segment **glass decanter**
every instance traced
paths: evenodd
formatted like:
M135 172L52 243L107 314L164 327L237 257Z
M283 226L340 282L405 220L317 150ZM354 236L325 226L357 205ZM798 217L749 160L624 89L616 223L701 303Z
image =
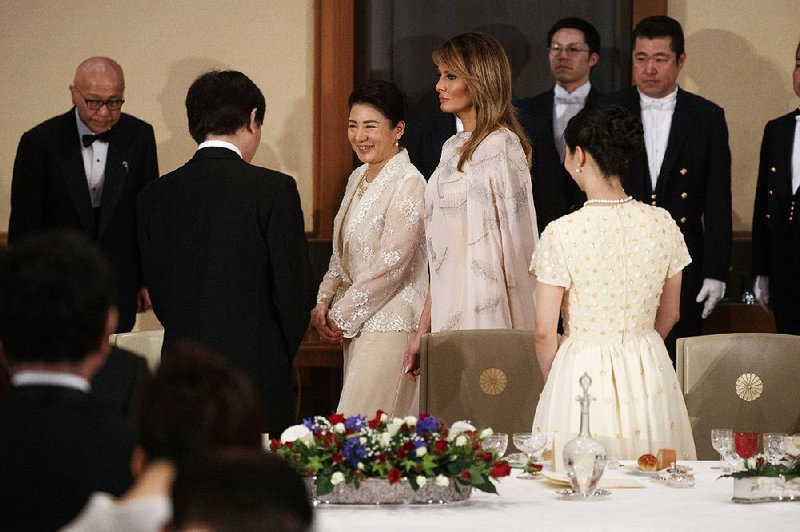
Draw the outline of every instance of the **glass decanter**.
M591 398L588 391L592 381L587 372L578 381L583 390L583 395L576 398L581 403L581 419L579 436L566 443L563 450L563 457L565 470L575 494L585 497L595 496L597 485L604 471L606 463L606 449L602 444L591 438L589 427L589 414Z

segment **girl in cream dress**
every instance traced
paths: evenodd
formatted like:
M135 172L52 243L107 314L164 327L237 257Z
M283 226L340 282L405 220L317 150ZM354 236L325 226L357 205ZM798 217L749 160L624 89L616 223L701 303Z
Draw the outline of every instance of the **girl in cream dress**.
M536 351L546 383L533 420L533 431L553 432L556 443L561 445L579 433L580 414L578 378L586 371L592 379L591 433L615 459L630 459L665 448L675 449L680 460L695 460L696 454L685 402L663 340L678 319L681 271L691 261L681 232L666 210L637 202L625 194L618 175L625 171L630 156L642 146L641 124L628 112L617 106L589 106L571 120L565 133L568 149L565 166L589 199L583 208L548 225L533 256L531 267L537 278L536 313ZM559 343L556 332L560 311L565 331Z

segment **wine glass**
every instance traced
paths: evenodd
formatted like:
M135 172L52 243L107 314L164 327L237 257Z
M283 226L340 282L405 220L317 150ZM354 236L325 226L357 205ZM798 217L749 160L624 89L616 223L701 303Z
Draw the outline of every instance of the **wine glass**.
M740 458L745 459L752 457L758 448L759 436L759 432L734 432L734 446L736 453Z
M527 456L527 463L529 463L534 455L542 450L548 441L549 433L543 432L535 433L513 433L513 442L516 448ZM535 478L535 475L530 473L522 473L516 478L530 479Z
M733 452L734 444L733 430L724 428L716 428L711 430L711 440L713 448L720 454L720 467L724 470L728 469L730 457Z
M786 452L783 447L783 442L788 435L785 433L763 433L763 447L764 453L769 464L776 465L786 456Z
M493 433L493 434L483 439L481 443L481 446L484 451L494 450L498 459L504 455L507 449L508 443L508 434L504 433Z

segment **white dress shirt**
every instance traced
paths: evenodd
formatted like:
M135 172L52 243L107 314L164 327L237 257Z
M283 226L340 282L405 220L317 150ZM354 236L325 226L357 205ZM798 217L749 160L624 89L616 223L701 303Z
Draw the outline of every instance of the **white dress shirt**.
M800 114L794 118L796 118L796 124L794 138L792 157L792 180L791 178L792 194L797 193L798 189L800 186Z
M67 387L76 389L88 393L91 389L90 384L86 379L78 375L60 372L38 371L20 371L13 375L12 380L13 386L42 385Z
M198 150L205 148L212 147L220 147L229 149L235 152L241 159L242 155L239 148L233 144L226 141L218 140L214 140L207 140L203 142L198 145Z
M82 140L83 135L95 135L81 120L76 109L75 111L79 140L81 148L88 188L92 207L96 208L101 206L102 194L104 181L106 162L109 144L107 142L96 140L89 146L84 146Z
M591 89L591 82L586 82L571 93L567 92L564 88L557 84L555 85L554 92L553 124L554 140L562 162L564 161L566 153L566 143L564 137L564 132L570 119L583 109Z
M677 87L672 93L662 98L652 98L640 93L641 116L650 177L653 190L655 190L667 147L671 126L677 98Z

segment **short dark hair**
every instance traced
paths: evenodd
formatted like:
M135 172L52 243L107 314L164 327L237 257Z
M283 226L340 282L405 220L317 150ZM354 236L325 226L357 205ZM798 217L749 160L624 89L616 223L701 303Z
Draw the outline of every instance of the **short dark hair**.
M666 37L670 37L670 48L676 54L676 58L680 57L684 52L684 34L680 23L676 20L668 16L658 16L645 17L637 24L632 33L631 43L633 48L635 48L637 38L645 38L650 39Z
M590 23L582 18L574 17L567 17L559 20L550 28L547 34L547 41L546 45L549 47L556 32L562 29L575 29L583 33L585 42L589 48L589 56L593 53L599 53L601 44L600 36L596 28Z
M565 139L571 153L579 146L591 154L603 174L607 176L616 175L621 176L626 172L630 158L643 147L643 130L640 120L626 109L616 105L604 104L595 104L586 107L570 120L565 131Z
M407 106L407 100L405 94L393 83L381 80L369 80L364 82L353 90L348 99L348 106L352 109L353 105L360 103L370 105L382 113L390 122L393 129L399 121L405 121Z
M247 451L235 449L228 449L223 451L196 457L178 467L171 491L172 510L172 530L181 530L186 527L200 525L219 531L255 532L265 530L289 532L311 530L313 512L303 481L295 470L279 457L260 451Z
M256 108L256 120L259 125L263 123L265 112L265 99L258 86L242 72L227 70L225 71L211 71L201 75L191 84L186 97L186 107L190 134L197 143L203 142L209 134L220 135L231 135L248 123L251 111Z
M260 434L258 427L263 426L264 413L258 396L248 378L225 359L201 345L180 341L171 344L155 374L145 389L140 408L138 442L150 460L161 458L177 462L205 448L224 446L260 447Z
M110 308L115 305L116 285L111 265L101 252L86 236L74 231L50 231L27 237L0 251L0 339L9 362L77 362L98 348L106 332L106 322Z

